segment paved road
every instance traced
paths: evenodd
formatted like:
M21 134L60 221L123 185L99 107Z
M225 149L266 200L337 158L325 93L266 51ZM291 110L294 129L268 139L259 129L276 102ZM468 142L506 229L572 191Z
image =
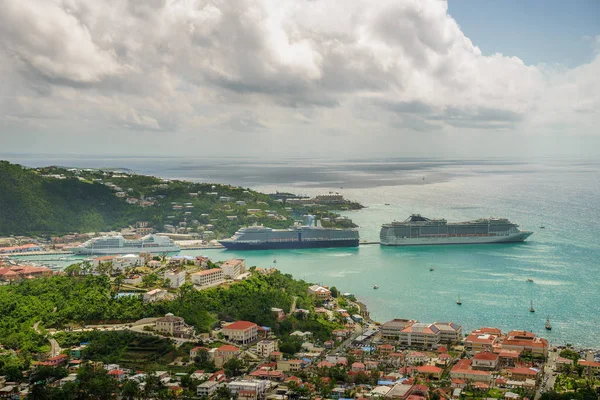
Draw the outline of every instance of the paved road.
M56 356L60 354L62 350L60 346L56 340L52 338L49 338L49 339L51 345L50 356L52 357Z
M554 369L556 364L556 360L559 355L559 351L549 352L548 356L548 360L544 366L542 382L535 395L535 400L539 400L543 392L549 391L553 390L556 378L553 374L554 374L553 368Z
M290 311L288 315L289 316L293 315L293 314L295 311L296 310L297 296L294 296L293 298L293 302L290 308Z

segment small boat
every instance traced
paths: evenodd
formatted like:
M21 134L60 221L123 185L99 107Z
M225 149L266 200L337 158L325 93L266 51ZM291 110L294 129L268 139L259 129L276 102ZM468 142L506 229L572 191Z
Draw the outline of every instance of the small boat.
M434 268L430 268L429 271L433 271L436 269Z
M374 285L373 288L374 289L379 289L379 286L378 285Z
M525 280L527 281L526 282L532 283L535 281L533 279L529 278Z
M276 264L277 262L277 261L275 258L273 261L273 264Z
M386 207L387 206L391 205L389 203L385 203Z
M459 295L456 301L457 306L458 305L462 305L462 302L460 298L460 295Z
M531 299L531 301L529 311L532 313L536 312L535 311L534 307L533 309L533 303Z
M551 324L550 323L549 317L547 317L545 325L545 329L547 330L551 330L552 328Z

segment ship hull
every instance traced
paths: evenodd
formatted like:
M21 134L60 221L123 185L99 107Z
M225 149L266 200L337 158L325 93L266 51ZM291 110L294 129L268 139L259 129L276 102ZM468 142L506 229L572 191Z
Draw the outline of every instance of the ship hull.
M72 248L71 250L74 254L81 255L113 255L132 254L149 253L153 254L172 253L180 252L180 248L176 247L149 247L145 248L133 247L123 247L121 248L109 248L103 249L81 248Z
M455 245L490 244L513 243L522 242L530 236L532 232L521 231L517 233L505 235L487 236L447 236L429 237L407 238L401 238L392 236L382 237L380 244L386 246L406 246L429 245Z
M323 241L304 241L282 242L249 242L219 241L227 250L255 250L288 249L328 248L347 247L356 247L360 244L358 239L349 239L347 240Z

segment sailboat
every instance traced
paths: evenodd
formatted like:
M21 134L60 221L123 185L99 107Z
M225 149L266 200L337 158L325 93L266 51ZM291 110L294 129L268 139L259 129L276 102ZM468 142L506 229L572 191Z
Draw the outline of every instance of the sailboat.
M550 323L549 317L547 317L545 325L545 329L548 330L552 330L552 327Z
M456 301L457 306L458 305L462 305L462 303L460 299L460 295L458 295L458 297Z
M533 307L533 301L531 300L529 311L532 313L536 311L535 310Z

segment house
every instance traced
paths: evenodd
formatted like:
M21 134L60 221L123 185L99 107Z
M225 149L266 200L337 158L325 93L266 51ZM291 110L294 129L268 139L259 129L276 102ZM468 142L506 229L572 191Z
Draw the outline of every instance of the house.
M431 377L434 379L439 380L441 377L443 370L440 368L436 366L430 365L422 365L424 366L419 366L416 368L418 375L421 375L425 377Z
M239 380L228 383L227 386L234 398L242 399L253 399L264 398L267 390L270 386L270 382L267 380L258 380Z
M361 362L354 362L351 367L351 371L355 372L359 372L367 370L366 369L365 364Z
M396 340L400 337L400 332L407 327L417 322L417 321L413 320L401 319L394 319L385 323L381 327L381 334L383 339L391 339Z
M232 259L226 261L222 263L220 267L223 272L223 276L233 279L246 272L245 264L245 260L241 259Z
M262 340L257 343L257 353L260 357L265 358L266 358L272 354L272 353L278 349L277 342L276 340Z
M120 382L121 381L123 381L125 377L125 373L123 370L119 369L114 369L107 372L107 375Z
M461 342L463 337L463 333L462 326L457 324L453 322L435 322L434 324L436 328L440 331L440 343L452 344Z
M549 344L547 340L542 338L536 337L533 333L525 331L510 331L502 344L502 349L519 351L521 352L528 351L535 355L542 355L546 358Z
M536 380L540 373L540 370L533 368L528 368L521 367L517 368L508 369L509 376L514 380L520 381L524 381L528 379Z
M377 347L377 351L378 351L380 357L387 358L394 350L394 346L393 346L389 344L383 344L385 345L380 345Z
M54 367L62 365L67 363L67 355L63 354L61 354L54 357L49 358L45 361L40 363L39 365L46 366Z
M598 362L587 360L579 360L577 365L583 366L585 371L588 375L592 374L596 374L600 373L600 363Z
M450 379L461 379L470 381L491 382L491 373L488 371L474 370L471 366L472 361L469 359L462 359L450 370Z
M405 400L409 398L412 393L414 385L411 384L397 383L386 393L385 398L394 399L400 399Z
M162 289L153 289L143 294L143 301L149 303L155 302L163 300L166 296L167 295L167 291Z
M427 349L435 347L439 344L441 336L441 332L434 324L420 323L415 323L404 328L400 333L398 337L400 344Z
M206 381L201 384L197 386L197 396L204 397L208 397L218 389L221 384L216 381L212 381L208 380L210 381Z
M562 357L558 357L555 362L556 368L556 369L560 371L564 371L568 368L567 366L573 367L574 363L575 362L571 359L564 358Z
M233 358L239 357L242 351L238 347L231 345L223 345L216 349L214 353L214 362L216 367L220 368L228 361Z
M284 310L280 308L273 307L272 306L271 311L274 315L279 322L285 318L285 314Z
M308 294L314 296L319 300L326 300L330 298L331 294L330 290L326 288L319 285L313 285L308 288Z
M197 286L203 288L219 284L224 282L225 277L222 269L218 268L214 268L206 270L197 272L191 274L192 283Z
M473 331L464 341L465 350L468 354L472 355L484 351L493 351L494 347L498 342L498 336L488 333Z
M21 266L13 266L9 267L0 268L0 281L6 281L8 282L34 278L47 277L52 276L54 272L50 269L45 267Z
M480 352L474 355L472 361L472 368L476 369L487 370L493 370L497 369L499 361L499 355L495 353L487 351L483 351L485 352Z
M406 361L408 365L424 364L428 363L430 359L429 356L424 353L415 351L410 351L406 356Z
M509 366L514 367L521 353L520 351L512 350L501 349L498 355L499 355L499 365L504 366Z
M242 344L248 344L257 340L258 336L258 326L254 323L247 321L238 321L223 327L223 335L230 341L236 342Z
M193 327L187 325L182 317L177 317L170 313L169 313L164 316L166 317L158 318L155 322L155 331L159 333L170 335L170 336L183 338L186 337L188 338L194 336L194 331Z
M170 288L178 288L182 286L185 282L186 278L186 274L185 270L169 270L164 273L163 277L166 283L167 281Z
M302 369L303 361L301 360L296 359L294 360L282 360L277 362L277 370L279 370L285 372L291 371L292 372L300 371Z
M28 252L42 251L43 250L39 245L35 244L24 244L26 245L16 246L4 247L0 247L0 254L25 253Z

